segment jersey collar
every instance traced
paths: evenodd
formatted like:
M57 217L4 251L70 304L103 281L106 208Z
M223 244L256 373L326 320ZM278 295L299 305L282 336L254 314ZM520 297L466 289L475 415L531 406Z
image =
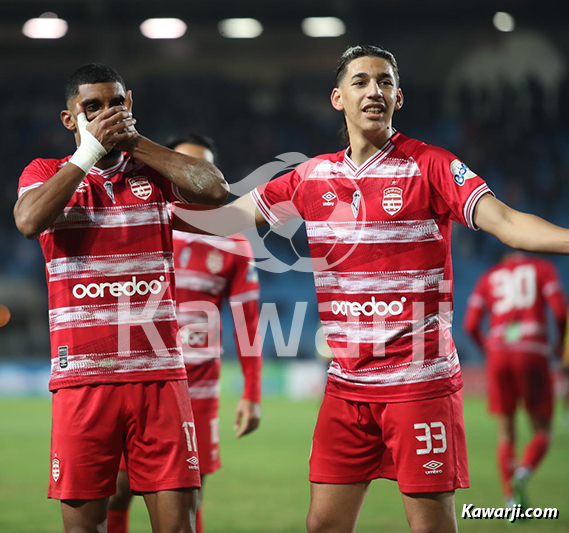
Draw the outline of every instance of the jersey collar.
M346 165L356 177L360 177L372 166L378 163L384 159L395 147L393 140L399 133L395 131L394 135L388 139L384 145L361 165L359 167L354 163L350 157L351 151L351 145L345 150L344 161Z

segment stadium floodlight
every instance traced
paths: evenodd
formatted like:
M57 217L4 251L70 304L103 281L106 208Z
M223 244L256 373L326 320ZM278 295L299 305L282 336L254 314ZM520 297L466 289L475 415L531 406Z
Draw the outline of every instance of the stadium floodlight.
M515 26L515 21L512 15L508 13L504 12L496 12L493 18L493 22L494 26L498 31L505 32L510 32L514 30Z
M307 36L316 38L321 37L337 37L345 34L346 30L345 23L340 19L336 17L308 17L303 20L301 26L303 31Z
M68 25L66 21L59 18L55 13L47 12L37 18L29 19L23 26L22 31L25 36L32 39L58 39L63 37L67 33Z
M187 27L185 22L176 18L152 18L144 21L140 26L141 33L146 37L150 39L176 39L181 37L186 33Z
M244 39L251 38L255 38L262 34L263 30L263 26L260 21L252 18L232 18L219 21L218 27L219 33L226 38L239 38Z

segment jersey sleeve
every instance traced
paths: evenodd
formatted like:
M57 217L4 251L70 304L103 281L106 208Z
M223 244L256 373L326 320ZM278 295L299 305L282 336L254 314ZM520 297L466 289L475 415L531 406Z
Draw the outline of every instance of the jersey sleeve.
M233 311L234 306L242 306L242 313L233 313L237 351L244 377L244 398L259 403L261 398L261 373L262 363L261 342L259 334L259 304L260 288L257 270L253 261L253 251L249 242L242 236L242 240L236 241L237 249L234 258L234 269L228 290L228 299ZM245 339L252 348L245 351L241 349L241 343Z
M468 299L467 304L464 321L464 330L471 335L479 346L483 349L484 343L484 337L481 328L481 323L487 308L487 295L486 291L488 283L486 275L483 275L478 281L471 294Z
M435 209L439 214L449 213L451 219L464 225L474 230L478 230L473 220L475 207L478 201L486 194L494 195L484 180L471 170L461 161L449 152L440 148L431 147L426 156L419 162L422 172L426 169L432 187L433 201Z
M306 174L306 165L302 164L296 169L256 188L250 193L254 202L259 210L270 225L277 227L297 217L304 218L303 199L303 178Z
M540 273L542 292L543 296L551 310L554 316L557 328L557 332L561 340L565 335L565 330L567 319L567 305L565 293L563 289L557 269L552 263L544 261L540 269Z
M38 187L42 185L50 178L57 173L59 160L49 159L35 159L24 169L19 179L18 192L18 197L30 190Z

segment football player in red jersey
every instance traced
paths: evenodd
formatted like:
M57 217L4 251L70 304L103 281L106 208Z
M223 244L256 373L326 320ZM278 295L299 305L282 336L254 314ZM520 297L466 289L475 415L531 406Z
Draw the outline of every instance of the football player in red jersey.
M266 223L277 226L296 216L305 219L322 324L333 355L326 392L316 426L310 463L311 501L307 522L308 532L353 532L370 480L384 477L398 482L411 532L456 532L454 489L469 486L462 406L460 366L451 333L452 307L451 220L492 234L511 247L537 252L569 254L569 231L534 216L513 210L495 198L483 180L450 152L404 136L392 127L393 114L404 105L396 60L390 52L374 46L357 46L347 49L340 60L331 97L332 106L344 115L350 146L338 153L317 156L222 208L207 212L179 212L190 230L221 235Z
M72 74L65 88L67 107L60 115L64 126L74 134L78 149L72 156L61 159L35 159L22 173L14 212L17 228L28 238L38 238L46 260L52 352L50 389L53 394L51 454L51 472L48 497L61 500L64 531L96 532L104 530L109 496L115 492L117 471L123 451L128 460L132 489L145 496L154 532L194 532L194 515L200 482L197 451L192 434L193 420L181 347L176 340L177 326L174 304L172 205L174 201L219 204L226 199L228 188L223 176L211 163L171 151L138 134L132 112L132 95L117 72L104 65L86 64ZM157 445L154 435L167 436Z
M549 357L554 354L561 358L567 317L565 296L556 269L551 262L519 253L508 254L480 277L468 301L464 324L465 329L485 352L490 411L497 416L498 426L497 457L504 495L508 506L518 503L527 508L525 485L531 474L544 458L549 447L554 393ZM525 449L520 464L516 462L515 450L516 444L515 415L518 402L523 402L531 421L534 436ZM551 309L555 319L557 334L557 346L553 347L547 336L547 306ZM486 335L481 330L481 323L485 314L489 314L489 327Z
M218 320L225 296L232 307L242 306L243 315L235 314L234 320L237 350L244 374L244 394L236 409L235 431L238 438L248 434L259 426L261 415L261 345L250 340L256 338L259 319L259 284L250 244L243 235L235 235L230 238L216 238L217 246L205 241L198 235L174 231L174 260L176 272L176 292L178 321L181 329L184 355L192 404L200 462L201 488L196 519L196 533L203 533L201 506L205 477L221 468L219 452L219 388L221 344L221 324ZM128 476L123 458L117 481L117 492L109 501L108 533L126 533L128 529L128 510L131 498ZM215 163L215 147L210 138L192 134L176 139L166 146L192 157ZM193 331L196 325L202 324L209 304L216 307L215 319L208 320L208 331ZM241 335L247 338L256 348L246 356L241 353L239 339ZM187 309L187 303L191 303L192 309Z

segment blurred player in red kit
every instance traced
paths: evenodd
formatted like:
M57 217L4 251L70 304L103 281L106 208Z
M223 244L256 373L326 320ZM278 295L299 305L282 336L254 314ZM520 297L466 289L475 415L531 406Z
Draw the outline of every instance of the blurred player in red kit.
M108 497L115 492L117 471L123 451L127 459L132 489L144 495L154 532L194 532L194 516L200 483L197 450L186 430L194 425L181 346L177 340L172 231L174 202L223 203L229 187L213 164L183 155L156 144L138 134L132 114L132 95L117 72L104 65L86 64L73 73L65 86L66 109L60 113L63 125L74 134L78 149L72 156L61 159L36 159L22 172L14 214L18 229L28 238L38 238L46 260L51 340L52 435L48 497L61 500L64 531L99 532L106 528ZM158 444L153 436L165 436Z
M525 485L530 475L542 461L549 446L554 397L553 382L549 359L553 351L557 357L561 357L567 316L565 295L554 265L549 261L519 253L510 253L480 277L468 301L464 327L486 354L487 377L489 393L489 409L498 419L498 435L497 454L504 495L508 504L520 503L526 508ZM516 444L515 411L521 401L530 416L534 436L525 449L521 462L517 465L515 449ZM553 312L557 333L557 346L553 347L547 333L547 306ZM488 333L484 334L481 328L483 318L487 313L489 317Z
M221 362L221 323L219 319L224 296L232 307L241 305L243 313L235 313L234 318L237 350L244 375L244 394L236 409L235 429L238 438L255 430L260 423L261 373L261 345L254 343L259 321L259 284L250 244L243 235L235 235L229 238L207 237L208 242L198 235L174 231L174 255L177 309L194 419L200 462L200 474L203 488L204 478L221 468L219 449L219 382ZM109 506L108 533L126 533L128 529L128 511L131 495L124 459L117 480L117 493L111 498ZM215 163L215 148L210 138L191 134L171 142L166 146L192 157ZM201 508L202 494L200 490L195 532L201 533L203 529ZM244 340L255 348L243 355L239 344ZM208 318L208 331L198 327ZM198 325L197 330L191 326Z
M484 181L452 153L407 137L392 127L393 114L404 105L397 63L392 53L374 46L357 46L347 49L340 59L331 96L332 106L344 115L349 147L337 153L320 155L300 164L296 169L261 185L229 205L214 210L181 214L190 230L221 235L268 223L276 228L299 217L305 220L322 326L333 354L326 391L315 429L310 465L311 501L307 521L308 533L354 532L369 483L378 477L397 480L411 531L444 533L457 531L453 491L469 486L461 390L463 385L457 351L451 336L452 300L451 222L489 232L510 246L540 252L569 253L569 231L510 208L495 198Z

